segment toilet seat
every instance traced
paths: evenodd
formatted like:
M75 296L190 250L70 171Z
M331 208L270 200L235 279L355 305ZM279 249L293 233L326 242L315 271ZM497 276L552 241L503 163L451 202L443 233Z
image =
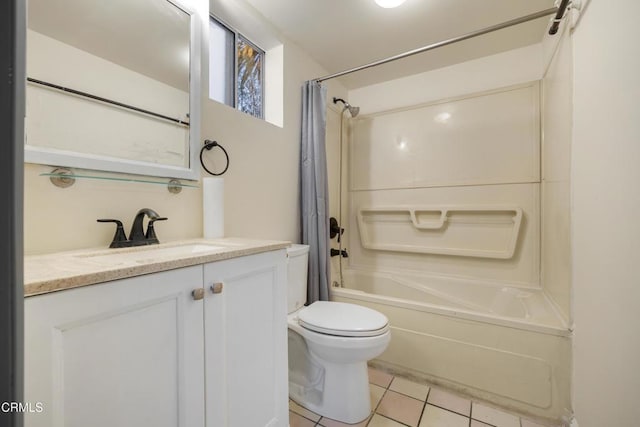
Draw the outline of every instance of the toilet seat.
M298 324L306 329L319 333L327 335L347 337L371 337L381 335L388 331L389 327L387 317L377 311L361 306L353 304L338 302L318 301L298 311Z

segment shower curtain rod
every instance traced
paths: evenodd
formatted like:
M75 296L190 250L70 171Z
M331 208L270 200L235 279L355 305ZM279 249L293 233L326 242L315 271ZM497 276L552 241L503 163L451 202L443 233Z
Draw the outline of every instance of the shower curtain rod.
M569 2L565 0L561 3L560 7L554 7L498 24L460 36L432 44L380 60L360 66L318 78L312 80L319 82L339 77L401 59L465 40L530 21L549 15L556 14L552 28L556 28L562 18Z

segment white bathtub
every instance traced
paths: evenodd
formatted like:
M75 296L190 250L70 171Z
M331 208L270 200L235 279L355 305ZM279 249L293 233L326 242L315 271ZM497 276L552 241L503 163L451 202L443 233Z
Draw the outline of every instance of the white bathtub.
M476 398L489 401L523 413L555 420L569 419L570 411L569 380L570 376L570 331L542 291L538 289L492 285L458 279L426 277L418 275L350 270L343 272L344 288L332 287L332 300L364 305L384 313L390 320L392 331L391 346L373 363L396 373L414 376L455 389Z

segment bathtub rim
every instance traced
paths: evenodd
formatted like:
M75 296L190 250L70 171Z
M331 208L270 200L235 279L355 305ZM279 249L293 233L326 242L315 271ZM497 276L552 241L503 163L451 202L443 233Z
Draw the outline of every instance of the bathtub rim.
M496 325L500 326L536 332L549 335L564 337L568 337L572 335L572 330L564 325L564 321L553 309L558 321L563 323L563 325L556 326L544 325L507 317L475 312L468 310L444 307L433 304L414 302L399 298L388 296L382 296L348 288L332 286L330 290L330 296L336 295L342 298L353 300L362 300L375 303L441 315L457 319L461 319ZM543 295L548 302L546 294Z

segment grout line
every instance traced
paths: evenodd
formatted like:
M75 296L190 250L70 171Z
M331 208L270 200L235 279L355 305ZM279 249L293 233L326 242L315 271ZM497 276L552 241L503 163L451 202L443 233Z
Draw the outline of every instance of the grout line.
M473 417L473 407L475 403L472 400L471 402L471 406L470 419L480 422L492 427L496 427L496 426L485 421L477 419ZM501 411L507 413L509 412L503 411ZM510 412L509 414L511 414ZM519 419L520 421L520 418Z
M313 421L313 420L306 417L305 416L298 413L294 411L290 410L289 411L289 412L299 416L312 422L313 423L315 423L314 426L317 426L319 421ZM321 416L320 420L322 418Z
M496 425L488 423L485 421L480 420L473 417L473 408L476 402L466 397L460 396L470 401L470 411L469 415L465 415L444 407L428 402L428 399L434 387L432 383L416 383L429 387L429 390L425 399L422 412L419 419L419 423L421 421L427 404L467 418L469 419L469 427L472 420L474 420L483 423L491 427L496 427ZM393 375L391 381L386 389L398 394L420 401L422 400L395 390L392 390L390 387L397 375ZM512 412L498 407L497 410L518 417L519 423L519 427L522 427L523 418ZM451 393L459 397L457 393L446 388L436 387L436 389L442 389ZM382 400L381 396L378 406ZM547 427L555 427L551 425ZM370 384L377 385L377 384L370 383ZM386 394L386 390L383 396ZM379 414L377 414L383 416L385 415Z
M464 417L471 418L472 418L471 415L466 415L462 414L450 409L433 403L427 402L430 405L447 411ZM493 427L495 427L494 425Z
M377 384L369 382L369 386L374 385L385 390L370 414L366 426L370 425L374 415L376 415L390 420L407 427L411 427L411 426L383 414L378 413L377 411L388 391L392 391L403 396L419 401L423 403L422 410L419 417L417 426L419 426L427 406L430 405L447 411L463 417L468 418L468 426L471 427L471 422L474 420L485 424L492 427L497 427L494 425L473 417L473 410L474 402L469 399L470 403L470 414L467 416L450 409L428 402L428 399L434 387L430 384L423 384L430 388L424 401L392 389L390 387L396 377L394 374L386 387ZM320 416L317 422L315 422L314 427L322 427L321 421L324 417ZM294 411L290 410L290 411L299 416L312 422L314 421ZM518 417L520 427L522 427L522 418Z
M323 418L320 414L316 414L316 413L298 404L298 406L299 406L314 414L315 415L319 416L318 421L315 421L291 409L289 409L289 413L293 413L297 415L314 423L314 427L319 425L320 420ZM293 401L290 398L289 401ZM295 401L293 402L297 404Z
M427 393L427 395L424 400L409 395L396 390L391 389L389 385L388 390L406 397L423 402L427 402L428 396L432 388L430 385L417 383L415 384L423 385L429 388L429 390ZM393 382L393 380L390 384L390 386ZM395 376L394 379L396 378Z
M370 424L373 417L373 415L377 414L377 410L381 403L388 390L389 389L385 389L382 396L381 396L376 405L374 409L373 407L368 423L367 421L367 427ZM384 415L379 414L379 415L383 416Z
M390 420L394 422L402 425L408 427L412 427L409 425L404 423L390 417L386 416L382 414L376 414L382 417Z
M419 399L413 396L411 396L395 390L393 390L389 388L388 391L391 392L398 394L404 397L405 397L421 402L426 402L426 398L425 400Z
M496 425L488 423L488 422L474 418L471 415L470 419L477 421L492 427L497 427Z
M426 395L425 400L418 420L418 424L417 425L419 426L422 420L422 417L425 411L427 403L428 398L432 390L432 387L429 387L429 391L427 393L427 397Z
M373 411L367 424L368 427L373 417L373 415L378 415L382 417L386 418L404 426L411 427L406 424L399 421L395 419L389 417L382 414L377 413L377 410L387 392L389 391L396 392L392 390L391 391L390 387L396 377L397 376L392 376L391 380L388 385ZM397 393L400 394L402 393ZM410 397L412 396L407 396ZM419 421L418 424L419 426Z

